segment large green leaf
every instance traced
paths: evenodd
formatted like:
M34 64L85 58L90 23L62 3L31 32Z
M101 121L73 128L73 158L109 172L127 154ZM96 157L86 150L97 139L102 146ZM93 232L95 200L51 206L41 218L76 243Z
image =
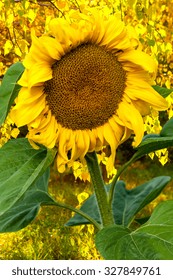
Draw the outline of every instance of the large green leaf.
M114 190L114 195L112 205L113 212L115 223L119 225L128 226L132 221L137 213L144 207L157 197L170 180L172 178L168 176L159 176L135 188L128 190L125 188L125 184L122 180L117 182ZM95 195L92 195L87 199L81 207L80 210L86 213L95 220L99 223L101 223L101 220L97 203ZM83 224L87 224L90 222L79 214L75 214L66 224L68 226L73 226ZM109 191L109 186L106 190Z
M166 122L161 131L160 134L149 134L144 136L140 145L135 148L137 150L130 160L123 165L121 169L121 173L129 165L145 155L155 151L173 146L173 118L172 118Z
M170 94L173 92L173 89L170 89L158 86L159 85L155 85L154 87L153 85L154 90L156 90L161 96L165 98Z
M166 148L173 146L173 118L172 118L166 122L161 131L160 134L151 134L145 135L142 141L138 147L137 148L136 147L137 151L133 156L129 162L133 162L145 155L150 153L161 149Z
M33 149L26 138L20 138L11 140L3 146L0 150L0 217L5 214L8 210L12 208L16 203L24 194L27 190L35 181L38 177L42 175L53 160L55 155L54 150L48 150L42 146L37 150Z
M3 123L9 111L12 104L13 104L14 100L18 94L20 87L18 84L16 84L22 74L24 70L24 66L20 62L16 62L18 63L13 64L7 71L2 81L2 83L0 87L0 125Z
M130 161L131 162L133 162L145 155L150 153L161 149L166 148L173 146L173 135L172 137L168 136L167 137L163 137L159 135L158 136L154 134L155 135L150 134L152 135L148 135L145 137L144 138L140 145L136 148L137 150L137 151L133 156Z
M113 205L113 211L114 215L115 223L119 225L128 226L133 220L136 214L143 208L157 197L168 183L171 179L171 177L167 176L159 176L145 183L130 190L129 190L125 188L125 184L123 182L116 185L114 194Z
M96 236L96 246L99 251L104 258L110 260L173 260L173 201L167 201L159 204L155 209L150 219L142 226L136 230L132 232L127 228L121 226L115 225L103 228Z
M21 229L28 225L36 216L38 212L41 205L44 204L50 204L54 203L53 199L49 196L48 191L49 171L49 167L46 172L35 181L26 191L23 195L18 197L18 198L12 206L5 213L0 216L0 232L7 232L16 231Z
M160 136L163 137L173 137L173 118L169 119L171 120L168 120L162 128L161 133L160 131Z

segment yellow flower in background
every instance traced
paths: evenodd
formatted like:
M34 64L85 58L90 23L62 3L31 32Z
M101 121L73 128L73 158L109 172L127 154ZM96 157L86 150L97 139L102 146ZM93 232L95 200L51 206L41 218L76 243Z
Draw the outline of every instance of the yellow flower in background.
M90 182L90 175L86 164L84 164L79 161L74 161L73 166L72 164L72 168L75 179L80 178L78 179L85 181L83 182L88 181Z
M53 19L50 23L50 32L38 38L32 33L32 45L29 53L24 60L25 71L18 83L22 86L10 116L18 127L28 125L28 132L27 136L29 140L42 144L49 148L58 147L57 166L59 172L64 172L66 165L71 166L78 159L83 160L87 152L100 151L104 145L109 145L111 149L111 154L108 159L107 170L112 170L117 147L134 132L134 145L136 146L140 143L144 133L143 116L149 113L150 106L157 110L163 110L167 109L167 103L151 86L155 78L157 66L154 60L149 55L136 48L136 35L132 38L132 34L116 16L106 17L92 8L88 14L79 13L77 18L70 23L66 20L61 18Z
M0 128L0 148L7 142L12 138L17 138L17 136L18 136L20 132L19 129L14 127L14 123L13 122L10 118L8 115L5 121Z

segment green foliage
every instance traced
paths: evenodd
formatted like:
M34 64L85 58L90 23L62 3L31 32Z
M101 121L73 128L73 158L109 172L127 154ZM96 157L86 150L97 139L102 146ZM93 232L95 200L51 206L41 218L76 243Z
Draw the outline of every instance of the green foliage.
M130 190L126 190L124 182L117 184L116 185L114 194L113 207L114 214L115 224L126 226L129 226L135 217L136 214L147 205L157 197L165 187L171 179L171 177L167 176L159 176L145 183Z
M151 217L145 224L133 231L128 228L138 212L159 195L171 178L167 176L161 176L130 190L126 189L124 181L117 181L118 177L129 165L148 153L173 146L173 120L169 120L163 128L160 134L147 135L139 146L130 161L126 163L110 185L105 187L99 172L99 167L94 161L90 171L91 177L98 190L82 205L81 209L85 215L81 216L82 212L76 210L76 215L65 225L77 225L89 223L87 215L101 224L104 220L110 222L109 217L111 213L109 201L113 210L115 225L108 226L99 231L96 237L96 243L99 250L106 259L173 259L173 240L172 236L173 224L172 217L173 201L168 201L161 204L155 209ZM36 216L41 206L48 204L59 206L75 211L73 207L68 207L63 203L54 200L48 193L49 167L55 156L55 152L41 147L36 151L31 147L27 139L17 139L9 142L0 149L0 232L16 231L31 223ZM4 67L16 61L12 55L23 58L27 52L30 42L30 38L27 34L33 22L38 36L48 24L49 18L57 16L66 16L68 10L86 8L81 1L61 1L54 1L42 6L36 1L25 1L5 0L1 15L4 22L5 32L2 36L2 52L3 61L1 67L4 75ZM153 49L153 55L158 54L162 51L164 56L172 50L165 33L163 42L156 40L158 35L162 35L166 28L157 27L157 32L153 32L156 26L150 11L150 2L148 7L143 1L128 0L127 2L135 12L141 26L143 26L140 41ZM17 63L10 67L5 75L0 88L0 125L4 122L21 87L16 84L24 70L22 63ZM54 237L55 243L61 243L65 246L70 246L69 238L63 235L68 234L69 228L60 229ZM160 84L166 84L165 80L169 85L171 62L169 67L168 58L163 73ZM31 253L29 258L47 258L47 252L43 255L39 254L41 247L36 242L41 239L39 235L35 237L35 257ZM125 16L127 22L132 21L132 25L138 27L131 18L126 16L130 10L125 10L124 4L117 6L121 13L121 17ZM163 88L159 86L152 86L161 96L166 97L171 93L172 89ZM103 1L107 7L111 6L111 12L115 8L112 1ZM51 235L47 237L43 236L42 247L46 238L48 245ZM170 26L169 19L163 22L163 27ZM45 6L49 8L48 16L42 11ZM49 233L52 224L47 222L47 232ZM65 258L74 258L71 250L71 254L66 254ZM21 22L25 26L24 31L20 33ZM41 6L36 16L38 7L34 8L36 3ZM61 259L62 255L59 249L57 258ZM162 12L166 11L162 4ZM32 236L32 229L28 235ZM49 246L43 250L50 250ZM146 30L149 33L147 37ZM81 245L80 241L77 245Z
M44 148L39 148L38 150L34 150L26 138L24 139L21 138L10 141L0 149L0 182L0 189L1 193L0 200L0 232L16 231L21 229L30 223L36 216L41 205L52 205L66 208L72 211L78 212L86 218L91 219L86 214L76 209L71 206L55 200L48 194L48 180L49 176L47 172L43 174L46 169L53 161L55 154L54 150L48 150ZM97 226L100 227L94 220L90 220Z
M172 118L164 126L160 134L161 135L147 135L143 140L141 144L137 147L137 151L129 161L123 166L120 169L110 185L110 202L112 202L112 207L115 223L115 225L105 226L99 232L96 237L96 244L98 249L104 258L109 259L158 259L172 259L173 255L170 248L173 248L172 235L173 225L170 221L173 213L168 211L171 209L170 205L173 206L173 201L167 202L167 204L163 204L155 210L149 220L135 231L131 232L129 226L138 212L146 205L159 195L162 190L170 180L171 177L161 176L155 178L149 182L144 183L144 184L131 190L126 190L124 182L119 181L117 184L117 180L121 173L131 164L143 156L149 153L163 148L167 148L173 145ZM87 200L81 208L82 211L87 212L101 223L97 197L97 194L96 197L92 196ZM82 220L76 214L66 225L73 225L85 223L87 221ZM118 184L122 186L117 187Z
M3 232L13 232L21 229L28 225L36 216L37 215L40 208L41 204L45 204L49 203L51 204L53 200L48 194L49 169L47 169L47 171L41 176L25 191L23 195L19 196L19 197L15 202L5 213L0 216L0 231Z
M153 213L148 222L136 230L131 232L129 229L121 226L113 225L106 227L99 232L96 236L96 245L98 249L102 255L105 259L124 260L173 260L173 239L172 235L173 231L173 201L167 201L159 204L155 209Z
M158 196L171 179L171 177L167 176L159 176L137 187L130 190L126 190L124 181L117 181L114 191L114 195L112 203L112 207L115 223L115 224L119 225L128 226L133 220L136 214L143 208ZM96 197L97 196L93 195L87 199L81 207L82 211L90 216L94 219L99 223L101 223L101 220L97 202ZM84 224L88 224L90 222L78 214L76 214L65 224L68 226L72 226ZM109 188L106 190L109 191Z
M170 120L166 122L164 126L163 126L161 131L160 134L161 137L173 137L173 118L170 119Z
M151 39L151 41L149 38L147 42L149 46L153 46L157 43L155 41Z
M158 92L161 96L165 98L173 92L173 89L169 89L164 87L161 87L157 85L153 86L154 90Z
M16 84L22 74L24 70L24 67L22 63L18 62L14 64L7 70L7 71L2 81L2 85L0 87L0 105L1 103L0 110L0 126L4 122L7 115L14 101L14 100L17 96L20 89L20 85Z
M0 208L0 218L6 222L5 226L2 221L0 231L6 230L6 225L8 230L10 230L7 220L11 218L11 210L17 208L23 211L24 207L21 206L20 201L22 201L23 196L32 184L34 184L35 180L40 177L51 163L54 158L55 154L53 150L50 151L42 147L41 146L38 150L34 150L26 138L20 139L11 140L0 149ZM13 224L13 229L18 230L18 222L15 227ZM15 223L15 213L13 213L14 217L13 218ZM25 220L21 223L27 223ZM26 216L26 220L30 218Z
M71 212L59 207L49 206L46 205L41 207L37 216L28 226L17 232L3 233L0 234L0 260L73 260L100 259L100 254L96 251L93 239L93 234L95 234L88 231L88 226L82 227L64 227L64 223L71 217ZM82 191L91 192L91 188L89 183L85 183L81 181L77 182L73 182L73 176L68 174L62 175L61 179L51 166L51 179L49 183L49 192L55 199L63 201L72 205L75 207L78 205L77 196ZM89 227L92 228L91 224Z
M97 222L101 224L101 219L97 203L96 196L93 194L84 202L80 209L82 211L87 214L91 217ZM80 215L78 214L76 214L64 225L69 226L74 226L86 224L87 224L91 223L86 219Z
M164 129L164 131L165 132L161 131L160 135L152 134L150 134L145 137L144 138L140 145L136 148L137 150L137 151L133 156L130 161L131 162L133 162L147 154L161 149L166 148L173 146L173 135L170 135L172 134L167 131L169 130L170 132L170 126L166 126ZM168 136L165 136L166 135Z
M70 219L71 215L70 211L64 211L63 208L51 206L43 206L39 212L36 219L33 222L23 229L17 232L9 233L1 233L0 237L0 259L17 260L66 260L73 259L77 260L96 259L100 259L99 254L95 249L94 242L92 243L94 233L90 234L86 226L68 227L64 227L65 222ZM92 193L92 189L89 183L85 183L81 181L73 181L73 174L59 175L51 166L51 179L49 185L49 192L56 200L60 200L72 205L75 207L78 205L77 196L84 191L88 193ZM133 189L134 185L139 185L143 183L145 178L149 180L154 175L161 174L170 176L172 172L172 168L171 164L164 166L158 165L148 159L146 159L141 162L138 162L137 168L129 167L122 176L126 182L129 189ZM141 218L144 216L150 216L154 205L158 203L162 198L162 194L155 202L145 207L136 217ZM172 199L172 192L173 182L171 181L167 187L163 191L165 199ZM149 169L147 167L149 163Z

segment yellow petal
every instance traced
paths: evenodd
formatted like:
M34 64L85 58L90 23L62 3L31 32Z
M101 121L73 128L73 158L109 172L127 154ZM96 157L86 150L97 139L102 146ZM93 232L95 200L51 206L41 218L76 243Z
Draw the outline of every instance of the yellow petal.
M157 68L157 64L154 59L147 54L139 50L128 50L130 51L123 52L118 55L118 61L119 61L125 64L130 62L131 63L138 66L153 75L154 78L156 76Z
M149 114L150 112L150 107L148 103L147 105L147 102L140 100L139 100L132 101L133 104L135 108L139 111L142 116L145 116Z
M59 142L58 149L58 153L60 154L61 158L63 158L66 163L68 161L67 150L67 143L69 140L70 135L68 130L62 128L59 134L59 139L58 137Z
M81 150L80 159L82 160L88 151L89 150L90 142L90 138L88 132L84 130L82 130L83 142L83 146Z
M28 77L29 79L28 84L30 88L34 86L41 86L43 85L45 81L52 79L52 70L50 65L44 62L38 62L40 63L35 63L30 69L28 73Z
M114 165L115 157L116 153L116 149L118 145L118 143L114 135L114 133L111 127L107 122L103 127L103 134L106 141L110 146L111 150L111 154L109 158L108 159L107 166L107 170L110 171L113 169Z
M89 151L91 152L95 150L96 143L96 139L95 132L93 130L89 130L87 131L90 139Z
M33 149L37 150L41 149L40 148L33 140L29 139L28 140L30 144L33 148Z
M44 145L50 149L54 148L57 140L58 135L57 126L57 122L54 116L51 116L50 123L49 123L44 131L44 135L39 135L46 139L46 141Z
M18 103L22 102L24 107L26 103L35 102L33 101L37 102L36 100L40 98L42 96L44 96L43 89L43 87L34 87L30 89L26 87L22 87L18 95L17 99L17 103Z
M52 116L51 111L46 107L48 106L46 106L41 115L38 116L37 119L34 120L28 124L31 128L39 129L40 131L44 131L49 124L50 124Z
M69 136L66 144L67 150L68 151L70 151L72 149L75 139L75 135L74 131L73 131L70 129L68 129L68 132Z
M80 35L78 31L70 26L66 20L62 18L57 18L59 19L54 19L51 21L49 26L50 30L50 31L56 39L63 47L65 51L70 50L73 46L73 48L79 44L80 40Z
M56 161L57 165L57 169L59 173L61 173L65 172L65 171L66 165L65 167L66 163L66 160L65 162L64 157L63 159L59 153L58 153Z
M46 97L42 96L37 100L37 106L35 106L35 102L27 104L25 106L21 103L19 103L16 105L15 105L10 114L11 119L13 120L18 127L23 126L27 124L31 121L37 118L40 113L44 110L45 106L45 98Z
M146 82L142 81L141 80L141 85L136 85L134 80L129 80L126 82L127 86L125 90L125 94L126 94L133 100L141 100L146 102L151 105L154 109L161 111L161 110L165 110L168 108L168 104L166 100L149 85Z
M26 58L25 58L23 63L26 68L29 69L31 66L32 68L33 62L44 62L50 65L51 65L54 63L55 59L48 53L46 49L42 43L42 38L41 40L39 39L43 37L38 38L35 36L35 32L32 30L31 34L32 38L32 43L29 54L26 55Z
M57 128L57 123L54 117L55 116L52 116L48 124L45 126L41 128L40 127L36 128L37 129L32 128L32 122L29 126L28 125L29 131L27 135L28 139L32 139L32 140L45 146L50 149L54 148L57 140L58 135Z
M102 24L103 20L100 15L101 14L97 13L95 15L95 19L92 33L91 37L91 41L95 43L100 45L101 42L105 34L105 27L103 23Z
M140 114L134 106L125 102L121 102L117 110L117 114L122 123L124 123L124 126L134 131L135 135L135 141L134 145L136 146L140 144L141 141L144 134L144 129L143 120Z
M55 61L60 59L61 57L64 53L64 51L62 54L62 49L61 44L56 41L58 40L55 40L55 39L45 35L45 36L40 37L39 40L40 38L40 43L43 45L44 49L50 57L54 59Z
M121 139L120 144L121 144L127 140L131 135L132 134L132 130L131 130L126 127L124 127L124 133Z
M109 20L105 25L105 34L102 41L101 40L101 45L107 46L106 47L106 48L122 50L124 50L130 47L132 47L125 27L123 22L113 16L112 15L109 19Z
M123 129L124 131L123 127L122 127L119 125L117 123L114 119L113 117L108 120L110 127L111 127L114 134L115 139L116 137L117 143L120 142L121 139L123 134Z
M88 133L86 131L78 130L76 132L75 141L72 150L71 158L73 161L79 158L84 158L89 149L90 141Z
M28 87L28 80L29 82L28 77L28 71L29 70L25 69L21 77L18 81L17 83L23 87Z

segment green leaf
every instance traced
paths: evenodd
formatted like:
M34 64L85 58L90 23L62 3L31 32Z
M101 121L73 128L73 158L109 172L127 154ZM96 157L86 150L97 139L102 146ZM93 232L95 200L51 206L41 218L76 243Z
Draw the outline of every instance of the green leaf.
M132 232L128 229L121 226L115 225L104 228L96 234L96 246L99 251L104 258L108 260L173 260L173 201L166 201L159 204L155 209L153 213L148 222L136 230Z
M17 96L20 89L20 86L17 84L15 83L18 81L22 74L24 70L24 66L20 62L16 62L18 63L13 64L7 71L2 81L2 83L0 87L0 126L3 123L14 101L14 100Z
M140 144L136 149L137 149L137 151L133 156L129 162L131 163L135 161L145 155L150 153L161 149L166 148L173 146L173 136L171 137L162 137L158 135L158 137L154 135L155 136L149 135L147 136L149 137L144 137L143 141Z
M145 155L155 151L173 146L173 118L172 118L166 122L161 131L160 134L149 134L144 136L141 143L140 144L136 149L137 151L126 165L128 165Z
M38 212L40 205L51 205L60 207L79 213L90 220L99 230L100 226L93 220L84 213L70 205L65 204L59 201L55 201L47 192L47 188L49 176L48 171L44 174L45 171L52 162L56 154L55 150L48 150L42 146L37 150L33 149L26 138L18 138L20 139L11 140L0 149L0 232L16 231L26 226L34 219Z
M141 225L145 223L149 220L150 216L146 216L148 217L140 218L135 218L135 221L139 224Z
M165 98L173 92L173 89L170 89L158 86L159 85L155 85L154 87L153 85L154 90L158 92L161 96Z
M154 46L156 42L154 41L156 40L148 39L147 42L149 46Z
M168 176L159 176L131 190L126 190L124 182L119 180L116 184L114 191L114 195L112 205L113 212L115 223L119 225L128 226L132 221L137 213L144 207L157 197L170 180L172 178ZM97 203L95 195L93 194L84 202L80 209L81 211L85 213L91 217L101 225L101 220ZM90 222L79 214L75 214L66 224L66 226L74 226L83 224L87 224ZM109 191L110 187L107 187L107 191Z
M143 208L157 197L168 183L171 179L171 177L167 176L159 176L145 183L130 190L126 189L123 181L119 181L119 184L116 184L116 185L114 193L113 206L113 210L115 222L116 224L125 226L129 226L130 224L133 220L136 214Z
M93 194L84 202L80 209L81 211L85 213L91 217L97 222L100 224L101 224L101 218L99 213L98 204L97 206L96 196ZM89 224L90 222L86 219L80 215L79 214L75 214L65 225L66 226L75 226L85 224Z
M169 119L171 120L168 120L162 128L161 133L160 131L160 136L163 137L173 137L173 118Z
M20 138L11 140L4 145L0 150L0 217L5 214L8 210L12 208L28 189L35 181L38 177L42 175L53 160L55 156L54 150L48 150L42 146L37 150L33 149L26 138Z
M149 134L144 135L143 139L142 140L143 143L146 139L152 138L156 138L160 137L160 134L156 134L153 133ZM138 148L138 147L137 146L137 148Z
M35 181L26 191L23 195L18 197L18 198L12 206L5 213L0 216L0 232L12 232L17 231L27 226L36 216L37 215L41 205L44 204L51 204L53 203L53 199L49 196L48 191L49 171L49 167L46 172Z

